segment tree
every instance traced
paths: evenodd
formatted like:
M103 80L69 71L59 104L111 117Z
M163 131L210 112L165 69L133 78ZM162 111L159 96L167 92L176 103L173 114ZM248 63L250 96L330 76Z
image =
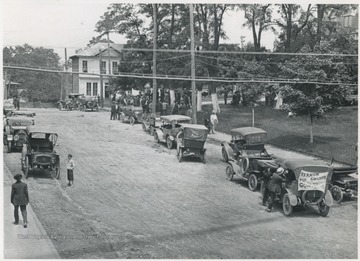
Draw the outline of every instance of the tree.
M22 84L19 88L24 89L22 96L31 101L53 102L59 100L60 96L61 80L60 75L56 73L38 72L10 69L8 74L11 76L11 80ZM55 53L53 49L48 49L41 47L33 47L27 44L23 46L9 47L3 48L3 63L6 65L10 65L26 67L33 67L54 70L61 70L60 57Z
M271 4L267 4L263 5L259 4L240 4L240 9L244 10L245 14L246 22L242 25L252 30L253 38L253 43L256 51L260 51L261 46L261 42L262 32L267 30L270 28L272 21L272 13Z

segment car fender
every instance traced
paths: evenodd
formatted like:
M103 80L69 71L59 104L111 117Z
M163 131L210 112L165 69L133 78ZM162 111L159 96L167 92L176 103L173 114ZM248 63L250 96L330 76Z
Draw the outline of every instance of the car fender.
M325 205L331 207L333 204L333 199L331 194L329 190L327 190L325 194L324 201L325 199Z
M225 151L227 154L228 159L234 159L233 154L233 150L230 146L228 142L223 142L222 141L221 146L224 147Z
M164 139L164 134L162 130L160 129L155 129L156 134L157 134L160 141L163 141Z
M297 206L298 204L297 196L290 190L286 188L286 192L287 192L289 196L290 204L293 206Z
M237 161L229 160L228 163L232 166L233 170L236 174L240 174L241 172L241 167L235 162Z

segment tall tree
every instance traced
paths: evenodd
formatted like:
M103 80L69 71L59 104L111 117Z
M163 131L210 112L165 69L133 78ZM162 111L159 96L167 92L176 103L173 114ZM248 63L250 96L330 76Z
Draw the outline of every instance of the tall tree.
M17 70L11 69L8 74L11 76L11 80L22 84L19 88L24 89L22 96L30 101L56 102L60 97L61 80L60 75L56 73L40 72ZM21 46L3 48L3 61L4 65L10 65L26 67L32 67L56 70L61 70L60 61L60 57L55 53L53 49L49 49L41 47L33 47L27 44Z

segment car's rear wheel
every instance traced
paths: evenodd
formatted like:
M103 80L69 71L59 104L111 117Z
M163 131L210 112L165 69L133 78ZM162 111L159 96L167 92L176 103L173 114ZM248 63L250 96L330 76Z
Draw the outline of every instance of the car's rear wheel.
M174 143L170 138L170 136L168 136L166 140L166 142L168 149L172 149L174 145Z
M154 139L156 143L159 143L160 142L158 134L155 132L154 135Z
M57 163L56 167L55 168L55 177L56 179L60 179L60 163Z
M258 185L258 181L256 176L253 172L252 174L250 174L248 181L248 186L251 191L255 191Z
M134 125L136 120L135 119L132 115L130 118L130 125L134 126L132 125Z
M324 199L318 204L318 206L319 212L322 217L326 217L329 213L330 209L330 207L326 205Z
M283 197L282 203L283 207L283 211L286 216L291 216L293 211L293 207L290 203L289 193L285 193Z
M232 181L234 176L234 171L232 166L230 165L229 164L226 168L226 178L230 181Z
M222 146L222 156L224 161L227 162L228 162L228 156L226 150L224 146Z
M338 204L343 200L343 192L340 187L335 185L336 186L332 186L330 190L332 196L335 202Z

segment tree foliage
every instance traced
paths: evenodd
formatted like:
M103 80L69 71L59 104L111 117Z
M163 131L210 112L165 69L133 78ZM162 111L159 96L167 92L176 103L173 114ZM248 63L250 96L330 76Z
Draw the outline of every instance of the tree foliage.
M22 97L31 101L36 101L51 102L59 100L60 95L61 79L59 74L52 73L18 70L10 69L8 73L10 80L22 84L18 88L24 90ZM55 53L53 49L48 49L40 47L33 47L27 44L23 46L9 47L3 48L3 63L6 65L41 68L56 70L61 70L60 61L60 57Z

